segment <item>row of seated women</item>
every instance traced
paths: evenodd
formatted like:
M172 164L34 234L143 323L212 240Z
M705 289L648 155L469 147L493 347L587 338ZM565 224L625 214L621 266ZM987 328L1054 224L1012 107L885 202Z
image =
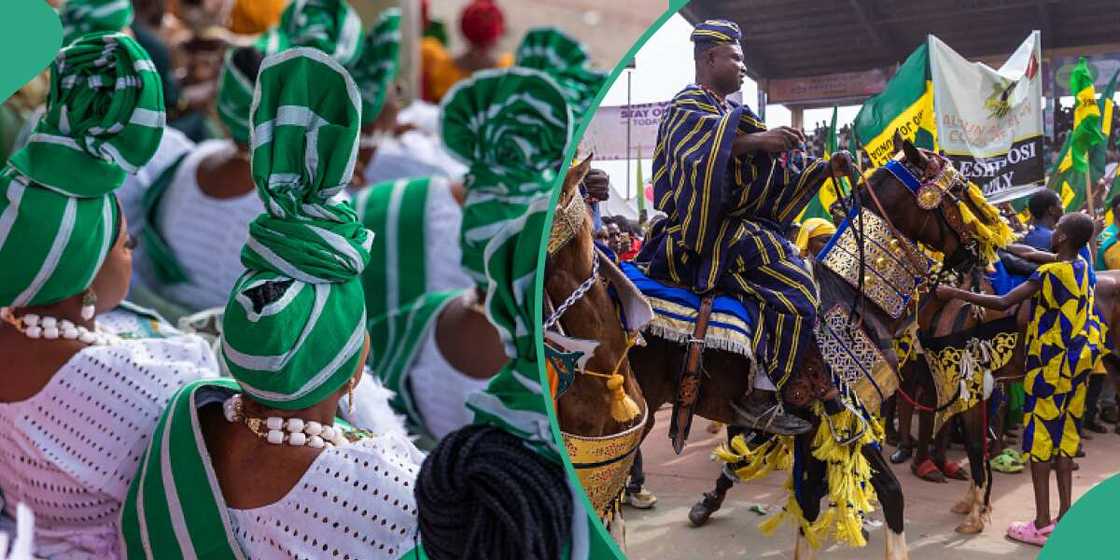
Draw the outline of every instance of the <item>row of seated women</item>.
M134 241L114 190L157 152L164 126L158 79L142 49L126 34L97 32L67 45L52 65L52 92L46 111L28 145L13 156L0 175L5 196L0 198L0 360L8 374L0 377L0 486L9 515L20 502L36 512L36 556L70 558L205 556L274 557L394 558L414 547L416 516L412 487L422 458L388 405L388 393L364 371L370 344L360 275L367 264L373 236L338 194L352 181L363 109L350 73L319 49L294 48L262 60L256 87L249 159L261 206L240 256L246 267L225 304L219 352L198 336L179 332L153 314L121 303L129 289ZM316 122L292 116L318 114Z

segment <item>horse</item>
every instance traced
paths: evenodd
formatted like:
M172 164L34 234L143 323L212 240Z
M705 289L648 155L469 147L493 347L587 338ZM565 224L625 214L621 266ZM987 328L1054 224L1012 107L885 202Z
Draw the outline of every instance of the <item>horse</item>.
M987 448L989 425L987 396L996 383L1006 384L1025 377L1025 350L1023 333L1027 320L1028 305L1001 312L983 309L958 300L943 301L929 297L918 312L918 335L922 351L902 369L903 385L898 394L901 438L909 439L909 409L918 408L922 415L916 449L926 450L935 433L941 461L948 433L941 429L954 417L959 417L963 428L971 478L964 497L951 507L951 512L968 516L955 528L958 533L973 534L981 532L990 516L992 480ZM991 283L976 266L957 283L960 288L993 293ZM925 398L919 403L912 395L915 385L922 385Z
M545 339L550 374L555 380L555 409L566 449L593 507L618 544L624 549L621 497L650 412L630 365L627 351L641 340L636 330L653 314L648 304L604 252L596 247L591 219L578 188L590 168L591 156L571 168L565 177L548 243L545 280ZM565 363L563 356L578 356Z
M862 212L869 212L888 224L898 238L919 243L949 256L944 263L947 269L969 269L979 260L960 209L946 202L964 200L965 183L958 181L942 187L943 200L932 208L919 206L916 194L886 170L880 169L872 173L860 186L858 199L869 198L871 202L863 206ZM750 363L744 356L725 350L707 348L703 354L704 384L695 405L695 413L710 420L727 424L733 423L732 399L748 390ZM677 394L677 372L682 371L685 358L681 343L647 331L647 344L630 350L630 363L635 372L650 411L674 400ZM872 468L871 481L886 516L886 557L896 559L907 557L903 523L904 505L901 486L877 448L865 444L860 450ZM814 521L820 513L820 501L827 493L824 464L809 454L800 482L804 489L797 497L797 504L807 521ZM937 175L946 163L936 156L896 136L895 150L903 154L902 161L926 175ZM880 321L878 341L882 350L884 338L889 341L914 315L912 307L895 321ZM810 348L801 373L810 378L822 376L826 370L819 348ZM799 531L796 555L800 557L812 553L803 531ZM716 510L729 486L717 484L716 490L709 495ZM821 418L802 407L792 408L819 429ZM814 431L796 438L795 445L805 450L815 438ZM876 311L865 308L858 314L864 323L873 322ZM822 173L809 179L819 186L828 176ZM884 352L885 359L893 367L897 367L893 353ZM788 404L791 397L788 383L782 395ZM822 281L829 271L816 266ZM653 427L654 415L649 415L647 432ZM821 387L815 396L819 398L828 394ZM804 383L793 391L805 391ZM861 293L854 293L854 299L862 299Z

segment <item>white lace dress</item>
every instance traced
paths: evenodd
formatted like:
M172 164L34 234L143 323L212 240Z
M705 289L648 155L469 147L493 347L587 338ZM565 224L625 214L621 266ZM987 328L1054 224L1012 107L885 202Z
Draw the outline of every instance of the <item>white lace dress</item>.
M438 441L451 432L472 423L473 413L466 406L466 399L468 395L485 389L490 380L472 378L455 369L446 359L439 348L436 335L438 321L433 321L432 326L426 331L424 344L417 353L411 368L409 380L413 398L428 430Z
M402 417L395 416L388 402L391 395L376 379L368 378L361 382L355 396L360 403L351 419L359 426L373 426L374 436L342 447L325 449L285 497L270 505L246 510L227 508L234 533L246 558L265 559L277 558L370 559L395 560L416 546L417 511L413 494L415 481L424 455L407 439ZM212 395L199 400L213 399Z
M0 404L0 489L5 497L4 514L14 516L17 503L27 504L35 513L36 556L47 558L118 558L118 520L120 507L156 424L169 398L181 385L197 379L216 376L218 367L213 353L202 339L191 335L162 339L126 340L110 346L89 347L74 355L35 396L23 401Z
M198 165L207 157L233 148L230 140L209 140L199 144L183 161L157 208L154 223L147 227L157 227L188 277L187 281L169 285L161 284L141 246L135 262L142 284L163 298L192 311L224 306L236 281L244 271L240 258L242 247L248 239L250 222L263 212L263 205L255 189L234 198L220 199L204 194L197 182Z
M422 457L410 442L398 436L380 435L353 444L324 450L292 490L278 502L263 507L244 510L228 508L235 535L247 558L276 558L379 559L395 560L415 546L417 511L412 491Z

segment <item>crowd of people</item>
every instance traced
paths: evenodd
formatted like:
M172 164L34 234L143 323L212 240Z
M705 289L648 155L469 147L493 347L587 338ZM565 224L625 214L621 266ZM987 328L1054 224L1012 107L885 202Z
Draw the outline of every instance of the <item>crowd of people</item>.
M0 534L8 537L34 518L34 540L18 558L306 557L397 558L414 549L433 558L462 558L466 551L496 557L555 558L572 538L586 543L586 527L572 521L573 489L562 468L539 394L523 386L537 371L518 285L533 275L548 196L572 128L607 76L591 68L583 45L555 28L530 29L514 55L496 56L493 47L506 32L502 10L490 0L468 2L457 23L470 46L451 57L441 22L423 21L422 91L410 102L401 86L401 11L390 7L365 23L345 0L120 1L70 0L55 3L64 29L63 47L49 68L2 105L0 123L0 352L7 375L0 376ZM510 146L536 145L512 158ZM500 259L530 264L500 267Z

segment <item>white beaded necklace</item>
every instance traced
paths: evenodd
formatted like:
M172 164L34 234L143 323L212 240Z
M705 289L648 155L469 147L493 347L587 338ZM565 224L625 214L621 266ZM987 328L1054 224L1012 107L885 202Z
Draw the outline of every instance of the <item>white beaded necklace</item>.
M93 345L108 345L121 341L119 337L105 332L97 331L96 323L93 331L81 325L77 325L69 320L29 313L17 318L12 313L10 308L0 308L0 318L27 337L33 339L53 339L76 340L83 343Z
M243 399L241 394L235 394L223 402L224 415L229 423L244 423L255 434L269 443L277 445L307 446L312 448L335 447L345 445L348 441L341 428L322 424L316 421L305 421L299 418L287 418L275 417L259 418L246 416L243 411Z

